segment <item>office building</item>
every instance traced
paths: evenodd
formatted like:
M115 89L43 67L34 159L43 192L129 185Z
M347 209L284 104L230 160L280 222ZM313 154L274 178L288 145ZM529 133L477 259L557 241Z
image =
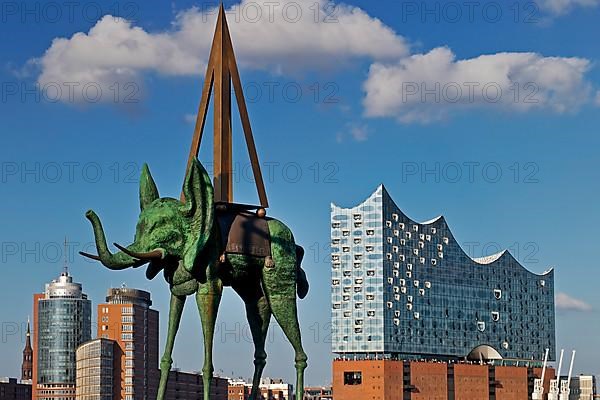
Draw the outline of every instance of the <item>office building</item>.
M158 312L150 308L152 304L150 293L140 290L123 287L109 289L106 299L106 303L98 305L98 329L97 336L102 339L110 339L116 342L118 349L117 353L123 355L118 358L120 376L115 381L114 386L120 388L120 398L124 400L152 400L156 398L159 376L158 369L158 329L159 325Z
M201 373L188 373L175 370L170 370L165 400L195 400L203 398L204 387ZM228 400L228 379L218 377L214 376L211 382L210 398L216 400Z
M598 394L596 388L596 377L593 375L581 375L572 377L569 385L570 389L569 400L593 400L598 398ZM567 377L563 377L562 379L567 379Z
M15 378L0 378L0 400L32 400L32 388L31 381L20 381Z
M540 275L528 271L507 251L481 258L471 258L458 245L443 216L421 223L408 218L397 206L382 185L362 203L350 208L331 205L332 296L333 352L343 359L361 359L376 354L384 358L400 360L421 359L454 360L502 360L503 364L543 360L546 347L550 350L549 360L555 360L554 275L552 268Z
M120 350L116 342L108 339L98 338L80 345L76 352L76 400L119 400L121 391L120 384Z
M33 338L32 342L33 358L32 384L32 399L37 400L37 393L36 389L37 383L37 332L38 310L38 305L39 301L45 297L45 293L35 293L33 296Z
M33 398L40 400L75 400L76 369L76 350L79 345L91 339L91 303L83 292L81 284L75 283L66 269L59 278L45 285L45 293L34 295L34 319L33 376L34 393Z
M92 391L96 398L78 398L78 400L104 400L100 393L108 399L109 383L112 379L112 400L152 400L156 398L160 377L158 366L159 354L158 344L159 326L159 313L151 308L152 302L150 293L142 290L124 287L108 289L106 303L98 305L98 339L80 347L81 356L85 359L85 354L93 354L94 363L108 366L112 358L113 369L103 368L95 382ZM172 370L169 374L165 400L194 400L202 397L203 389L202 374L188 373ZM227 380L215 376L211 385L211 399L226 400L228 389ZM95 385L99 378L100 386Z
M120 400L123 389L120 382L122 372L121 368L123 355L117 342L112 340L99 338L83 344L77 349L77 377L76 400ZM188 373L173 369L169 374L165 400L195 400L203 396L203 387L202 375L198 373ZM210 393L211 399L220 400L227 400L228 380L215 376L212 381ZM156 392L158 385L158 379L150 382L153 387L152 392ZM156 370L157 376L160 371Z

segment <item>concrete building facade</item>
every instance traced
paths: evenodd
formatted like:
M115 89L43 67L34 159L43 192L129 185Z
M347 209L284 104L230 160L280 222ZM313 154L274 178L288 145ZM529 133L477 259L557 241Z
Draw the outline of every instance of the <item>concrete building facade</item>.
M599 398L597 391L596 384L596 377L593 375L579 375L571 378L571 381L569 386L570 388L569 400L593 400ZM568 379L565 376L564 379Z
M121 387L120 386L120 349L115 341L100 338L82 344L76 351L76 400L120 400Z

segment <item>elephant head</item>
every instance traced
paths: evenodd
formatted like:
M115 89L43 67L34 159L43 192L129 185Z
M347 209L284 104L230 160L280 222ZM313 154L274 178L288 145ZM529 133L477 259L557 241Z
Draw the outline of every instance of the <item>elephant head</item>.
M183 191L185 198L184 202L171 198L160 198L157 188L146 163L143 168L140 180L140 206L141 210L137 224L134 242L126 247L114 244L120 251L111 253L107 245L103 228L99 218L94 211L88 210L86 215L93 227L98 255L80 253L85 256L99 261L107 268L117 270L149 264L146 273L147 279L153 279L163 268L181 263L188 272L193 272L198 264L198 257L210 238L214 221L214 205L213 188L208 174L197 159L193 159L184 182Z

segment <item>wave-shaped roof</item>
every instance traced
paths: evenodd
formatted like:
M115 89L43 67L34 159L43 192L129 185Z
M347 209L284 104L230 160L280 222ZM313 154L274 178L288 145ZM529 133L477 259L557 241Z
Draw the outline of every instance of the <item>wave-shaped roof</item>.
M490 264L501 258L507 250L503 250L497 253L482 257L474 258L471 259L479 264Z
M375 191L362 202L353 207L341 207L332 202L330 207L342 210L353 210L358 209L363 205L379 196L386 197L389 202L394 205L398 213L400 214L412 224L418 224L416 225L435 227L439 229L446 229L450 237L449 238L461 251L463 255L475 263L481 265L486 265L495 266L495 264L501 262L505 259L508 258L524 270L532 274L540 276L546 276L552 272L554 268L550 268L541 274L534 273L525 267L506 249L494 254L481 257L472 257L463 249L455 238L443 215L441 215L429 220L421 222L416 221L406 215L397 205L387 191L384 185L380 184Z

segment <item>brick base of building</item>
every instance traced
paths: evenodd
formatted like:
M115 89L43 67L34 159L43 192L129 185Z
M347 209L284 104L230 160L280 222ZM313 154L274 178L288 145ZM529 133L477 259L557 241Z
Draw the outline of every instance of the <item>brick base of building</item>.
M333 365L333 394L335 400L354 400L358 399L381 400L527 400L532 392L534 379L541 376L542 368L534 368L511 366L498 366L462 363L428 362L422 361L374 360L334 360ZM556 376L553 368L547 368L543 386L547 394L550 380Z

